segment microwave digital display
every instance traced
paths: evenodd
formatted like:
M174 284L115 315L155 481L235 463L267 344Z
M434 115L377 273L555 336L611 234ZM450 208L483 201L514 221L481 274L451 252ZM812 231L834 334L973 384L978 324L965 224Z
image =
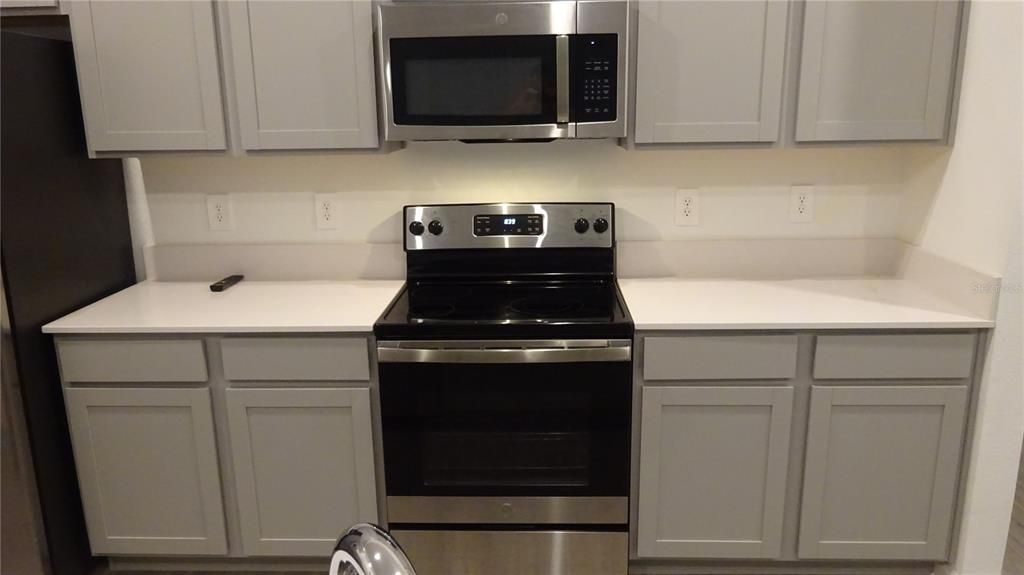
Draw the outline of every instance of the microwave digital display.
M544 227L543 214L488 214L474 216L474 236L519 236L542 235Z

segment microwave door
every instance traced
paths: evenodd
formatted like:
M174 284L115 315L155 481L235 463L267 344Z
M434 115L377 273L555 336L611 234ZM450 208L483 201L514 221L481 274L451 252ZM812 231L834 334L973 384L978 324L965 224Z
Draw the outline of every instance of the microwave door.
M566 35L521 35L509 36L389 38L388 95L389 120L386 126L387 140L476 140L547 139L572 137L570 118L570 37Z

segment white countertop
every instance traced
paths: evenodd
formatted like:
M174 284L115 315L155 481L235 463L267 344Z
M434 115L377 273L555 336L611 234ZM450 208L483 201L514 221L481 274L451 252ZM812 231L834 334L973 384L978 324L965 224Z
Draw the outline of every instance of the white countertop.
M842 329L935 329L992 327L994 322L958 309L912 282L890 278L807 279L776 281L660 278L656 279L619 279L619 284L638 330ZM210 292L206 282L149 282L142 282L44 326L43 331L52 334L323 332L371 332L374 323L404 284L400 281L244 281L220 293Z
M620 288L638 330L804 329L836 329L985 328L994 326L994 322L958 309L910 281L892 278L854 278L765 281L749 280L702 280L675 278L619 279Z
M371 332L374 323L403 285L403 281L243 281L223 292L216 293L209 291L209 282L164 282L148 281L137 284L44 326L43 332L58 334L142 333L330 332Z

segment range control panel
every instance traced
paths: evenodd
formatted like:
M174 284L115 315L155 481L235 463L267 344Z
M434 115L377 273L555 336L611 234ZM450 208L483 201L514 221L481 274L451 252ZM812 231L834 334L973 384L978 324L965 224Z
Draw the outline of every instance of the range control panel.
M582 34L573 37L572 53L574 79L573 104L572 108L576 116L570 120L577 122L592 122L615 121L617 114L617 76L618 34Z
M529 213L531 214L493 214L475 215L474 220L474 235L481 236L541 235L543 231L544 214Z
M614 245L614 205L609 203L506 203L502 204L456 204L425 206L407 206L404 210L404 233L406 250L572 247L598 247L609 248Z

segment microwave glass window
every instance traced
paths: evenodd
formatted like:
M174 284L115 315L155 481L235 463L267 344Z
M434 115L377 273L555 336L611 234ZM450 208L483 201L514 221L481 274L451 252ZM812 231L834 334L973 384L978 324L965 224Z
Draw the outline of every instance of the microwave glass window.
M543 74L541 58L508 58L496 59L474 58L453 59L411 59L406 62L406 93L407 111L413 115L474 116L514 116L537 115L542 114Z
M523 125L555 123L557 116L557 77L555 36L534 36L447 37L433 38L392 38L389 42L392 105L395 124L400 125Z

